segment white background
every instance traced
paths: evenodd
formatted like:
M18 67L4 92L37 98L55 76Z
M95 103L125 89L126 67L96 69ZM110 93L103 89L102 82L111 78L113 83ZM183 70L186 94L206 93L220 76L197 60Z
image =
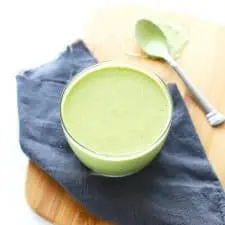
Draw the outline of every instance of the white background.
M225 5L224 0L170 0L123 1L91 0L56 1L40 0L36 1L26 0L4 1L0 0L0 102L0 136L1 140L0 171L0 216L1 224L9 225L13 224L18 225L40 225L49 224L40 218L30 210L26 203L24 196L24 191L25 175L27 164L27 159L22 153L18 141L18 128L17 113L16 90L15 76L19 71L33 67L48 61L53 58L77 37L82 37L82 25L88 18L89 13L99 7L103 7L118 2L127 2L131 3L135 2L148 4L152 7L159 8L168 9L201 16L225 23Z

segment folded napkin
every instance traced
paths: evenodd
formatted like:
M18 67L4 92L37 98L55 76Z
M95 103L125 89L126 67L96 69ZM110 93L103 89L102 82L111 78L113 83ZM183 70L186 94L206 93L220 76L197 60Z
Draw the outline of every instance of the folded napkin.
M207 159L182 98L175 84L170 84L169 88L173 98L174 108L172 127L167 141L162 151L149 166L136 174L122 178L108 178L95 175L80 162L72 152L65 138L61 127L59 111L60 97L66 83L79 71L97 62L82 41L78 41L67 48L56 60L32 70L25 71L17 75L18 101L20 129L20 143L23 151L36 165L44 170L68 192L91 212L98 216L116 224L125 225L144 225L148 224L159 225L204 225L220 225L225 224L225 194Z

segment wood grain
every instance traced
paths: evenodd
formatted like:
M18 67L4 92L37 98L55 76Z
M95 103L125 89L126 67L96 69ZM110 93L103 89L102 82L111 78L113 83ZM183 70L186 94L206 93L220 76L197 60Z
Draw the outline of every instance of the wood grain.
M224 59L225 49L225 29L222 25L192 17L165 12L152 12L151 9L141 6L117 6L97 11L90 19L86 25L84 39L87 45L98 59L99 61L112 60L137 64L142 67L157 72L164 80L176 82L184 97L198 134L204 147L209 160L211 164L222 184L225 188L225 149L224 145L225 135L225 125L215 128L210 127L201 111L192 99L183 84L172 70L165 63L154 61L147 59L127 56L125 53L134 51L139 52L133 37L133 32L135 21L140 18L145 17L153 18L158 21L163 21L175 22L184 26L188 29L189 43L178 62L186 72L199 89L216 108L222 112L225 112L225 102L224 98L225 82L225 63ZM58 225L102 225L110 224L95 217L88 212L77 202L72 200L70 196L64 192L62 188L46 174L30 162L27 175L26 190L26 197L29 205L39 214Z

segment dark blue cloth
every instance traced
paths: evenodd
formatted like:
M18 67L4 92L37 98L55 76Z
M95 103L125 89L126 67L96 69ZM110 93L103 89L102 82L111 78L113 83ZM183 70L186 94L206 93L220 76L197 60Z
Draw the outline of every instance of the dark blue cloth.
M220 184L207 159L202 146L194 128L185 105L176 85L170 83L169 88L173 97L174 105L172 128L167 141L162 151L148 167L134 175L122 178L109 178L97 176L84 167L72 152L65 139L60 122L59 109L60 97L66 83L79 71L97 62L81 40L66 49L56 60L32 70L28 70L17 75L18 101L20 128L20 143L23 151L36 165L44 170L54 179L63 186L65 190L78 200L90 211L100 217L120 225L144 225L148 224L159 225L220 225L225 224L225 196Z

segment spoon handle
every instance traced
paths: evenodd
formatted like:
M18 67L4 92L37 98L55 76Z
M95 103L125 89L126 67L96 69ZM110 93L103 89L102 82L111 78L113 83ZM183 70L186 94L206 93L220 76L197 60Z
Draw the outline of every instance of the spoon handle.
M170 65L176 72L185 84L200 107L201 107L205 114L207 118L207 119L212 126L216 126L222 124L225 120L225 116L221 113L216 111L214 108L207 100L198 90L191 82L185 74L183 70L181 68L172 57L168 57L166 60Z

